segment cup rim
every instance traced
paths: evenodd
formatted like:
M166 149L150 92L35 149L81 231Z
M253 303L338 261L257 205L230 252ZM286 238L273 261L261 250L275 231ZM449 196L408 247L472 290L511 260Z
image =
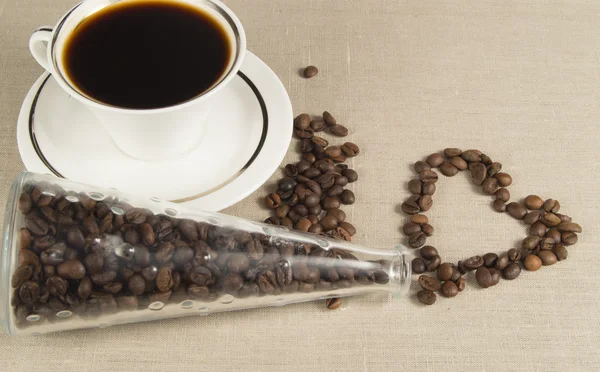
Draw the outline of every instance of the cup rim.
M180 110L198 103L207 99L215 94L231 81L235 77L243 62L246 50L246 40L245 31L238 17L224 4L218 0L200 0L209 5L222 16L226 19L228 26L232 28L232 31L236 38L236 44L234 60L228 72L214 85L208 90L195 97L183 102L173 105L165 107L146 109L139 109L114 106L92 99L75 88L65 77L62 72L58 67L57 59L59 58L54 51L63 26L73 12L87 1L82 1L69 10L64 16L62 16L52 31L50 42L47 49L49 63L52 69L51 73L55 78L58 84L72 96L84 104L103 110L126 114L138 114L142 115L149 114L162 113ZM185 2L192 5L190 2Z

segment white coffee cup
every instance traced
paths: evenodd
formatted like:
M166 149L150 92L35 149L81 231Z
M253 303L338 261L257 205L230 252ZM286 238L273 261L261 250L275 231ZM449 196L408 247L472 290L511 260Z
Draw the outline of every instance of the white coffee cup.
M232 55L225 73L210 89L194 99L169 107L153 109L131 109L111 106L95 100L79 90L66 74L64 59L65 42L78 25L89 16L106 7L117 3L137 0L86 0L77 5L64 15L53 29L49 27L40 27L30 38L29 46L32 54L39 64L52 74L56 81L66 92L89 108L108 132L113 141L124 153L139 160L154 161L172 159L183 156L195 148L201 139L206 124L205 119L212 105L210 100L235 77L243 61L246 49L245 32L239 20L231 10L217 0L163 0L178 3L185 3L196 7L209 14L223 26L232 46Z

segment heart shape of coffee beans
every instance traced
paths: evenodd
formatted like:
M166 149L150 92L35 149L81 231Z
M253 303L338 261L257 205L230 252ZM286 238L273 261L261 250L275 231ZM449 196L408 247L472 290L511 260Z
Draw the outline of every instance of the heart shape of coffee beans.
M575 244L582 229L580 225L573 222L569 216L559 213L560 203L553 199L544 200L536 195L528 195L522 203L510 201L510 193L507 188L512 184L512 176L501 171L502 165L480 151L471 149L465 151L455 148L447 148L441 153L435 153L428 156L425 161L418 161L413 165L418 178L411 180L407 186L412 195L402 204L402 211L410 216L410 221L403 225L402 230L408 239L408 245L413 248L419 248L419 256L412 261L413 273L420 274L418 282L422 289L416 293L418 300L425 305L432 305L436 300L438 290L444 297L454 297L465 288L464 274L474 270L477 283L483 288L495 286L502 279L513 280L518 277L523 267L529 271L537 271L543 266L549 266L566 259L568 255L566 247ZM436 248L425 244L427 238L433 234L433 229L425 213L432 207L438 174L432 169L438 169L444 176L453 177L460 171L469 170L473 184L482 187L483 192L494 197L492 208L498 212L506 212L512 217L529 225L529 236L524 239L520 248L513 248L500 254L492 253L470 257L457 263L443 262ZM435 271L435 277L422 273Z

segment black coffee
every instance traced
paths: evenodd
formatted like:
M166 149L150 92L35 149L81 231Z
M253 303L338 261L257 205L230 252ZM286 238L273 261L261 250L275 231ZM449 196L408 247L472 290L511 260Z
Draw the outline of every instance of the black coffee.
M109 105L126 108L147 109L166 107L187 101L210 89L223 75L228 66L232 52L231 42L221 24L210 15L189 5L158 1L144 2L124 2L104 9L84 20L77 28L66 44L64 55L67 75L77 88L93 99Z

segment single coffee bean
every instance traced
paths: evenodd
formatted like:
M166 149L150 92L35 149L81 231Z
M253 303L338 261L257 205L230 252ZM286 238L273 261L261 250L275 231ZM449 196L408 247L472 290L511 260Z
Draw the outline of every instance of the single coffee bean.
M420 275L418 279L418 282L420 286L424 289L432 291L437 291L441 288L441 284L439 280L434 278L434 277L427 275Z
M438 176L436 172L431 170L425 170L419 174L419 179L424 182L428 181L431 182L435 182L438 180Z
M317 75L319 71L318 68L312 65L308 66L303 70L303 76L308 79L312 78Z
M422 188L422 195L432 195L434 194L436 190L435 181L427 181L423 183Z
M552 250L554 247L556 243L553 238L547 237L545 237L541 239L539 245L539 249L544 250Z
M444 297L449 297L447 298L455 297L458 293L459 291L457 286L454 282L450 281L445 281L441 287L441 291Z
M582 232L582 228L579 224L571 222L561 222L557 227L558 231L561 232L580 233Z
M32 281L26 281L19 287L19 296L21 300L26 304L30 305L35 303L39 299L40 295L40 287L36 282Z
M319 136L313 136L312 139L311 139L314 144L322 147L326 147L329 145L329 141ZM328 153L326 148L325 152L328 156L329 154ZM341 152L341 151L337 154L339 155Z
M347 178L349 183L352 183L358 180L358 176L357 172L351 169L345 169L342 173L343 176Z
M430 209L431 209L433 202L431 195L423 195L420 199L419 197L418 203L420 211L427 211Z
M527 213L527 209L521 204L516 202L512 202L507 205L506 209L508 214L514 218L522 221Z
M512 178L509 174L500 172L496 174L495 177L498 181L498 184L502 187L506 187L512 184Z
M482 266L477 269L475 275L477 283L483 288L487 288L492 285L493 281L492 275L489 269L485 267Z
M500 172L502 168L502 164L497 162L492 162L487 169L487 173L489 177L493 177L495 175L499 172Z
M495 268L499 270L503 270L510 262L510 260L507 252L505 252L501 254L497 258Z
M327 124L322 120L314 120L312 121L311 121L310 125L314 132L320 132L326 129Z
M205 299L209 297L210 293L208 287L204 286L200 286L195 284L192 284L188 287L187 292L191 299Z
M279 220L280 225L285 227L289 229L292 229L293 227L293 222L290 218L286 217L284 217L280 219ZM277 218L276 216L275 218Z
M57 271L58 275L64 278L77 280L83 278L86 272L84 265L78 260L74 259L70 259L62 263L57 267Z
M324 122L328 125L334 125L337 123L335 118L334 118L332 114L327 111L324 111L322 115Z
M360 152L360 151L359 147L355 144L351 142L345 142L341 147L342 152L348 157L352 157L357 156Z
M28 230L34 235L39 236L43 236L47 234L49 230L49 225L45 220L37 216L33 216L26 219L25 223Z
M313 207L310 207L308 208L309 214L317 215L317 216L321 214L322 213L322 209L320 205L320 204Z
M491 177L489 177L484 180L482 184L482 191L487 194L489 195L493 195L496 191L498 188L498 182L495 178Z
M428 224L423 224L422 226L422 230L425 235L428 236L428 237L433 235L434 229L432 225Z
M436 270L441 264L441 258L438 254L437 256L432 257L426 267L426 269L428 272L432 272Z
M474 163L482 161L481 160L481 152L477 150L467 150L463 152L462 152L460 156L466 161L470 163Z
M557 200L551 199L547 199L543 204L542 208L547 212L555 213L559 211L560 209L560 204Z
M335 217L331 216L326 216L322 219L321 219L320 223L325 231L329 231L333 229L338 226L338 221Z
M495 267L498 257L498 255L494 253L486 253L486 254L482 256L482 257L484 261L484 266L488 268L493 267Z
M308 208L314 207L320 204L320 200L319 196L313 193L309 194L304 201L304 205Z
M223 288L226 293L234 295L241 289L244 284L244 280L243 279L240 275L236 273L234 273L227 275L223 280Z
M281 218L286 217L288 214L290 210L290 207L286 204L281 204L280 206L275 209L275 213L276 217Z
M474 270L484 265L484 259L480 256L474 256L464 260L464 265L467 270Z
M422 192L422 188L423 182L419 179L412 179L408 184L408 188L411 193L416 195L420 195Z
M572 232L563 232L561 236L561 240L564 245L568 245L567 246L576 244L578 240L578 237L576 233Z
M334 186L330 188L327 192L327 195L330 196L340 196L344 190L344 189L342 186L338 185L334 185Z
M324 150L324 148L320 146L314 145L314 147L312 151L313 154L317 160L325 159L326 157Z
M523 263L525 267L528 271L536 271L540 269L542 265L542 261L537 255L531 254L525 258Z
M445 156L450 158L459 156L462 154L462 150L461 150L457 148L447 148L443 151Z
M281 206L281 199L279 195L275 193L271 193L265 197L265 203L267 207L271 209L275 209Z
M465 289L466 285L466 279L465 281L464 277L460 276L455 282L456 285L459 292L461 292Z
M345 230L347 231L350 236L354 236L356 234L356 230L354 226L353 225L349 223L344 221L345 222L340 222L339 225L341 227Z
M294 128L297 129L303 130L307 129L310 125L311 120L309 115L305 113L298 115L294 120Z
M340 224L345 221L346 217L346 215L344 211L338 208L328 209L326 215L328 216L332 216L336 218L338 222L338 224Z
M321 206L325 209L339 208L341 205L341 201L339 197L327 197L322 201Z
M487 174L487 170L484 164L480 163L473 163L470 167L471 171L471 175L472 181L475 185L480 186L481 186L485 179Z
M299 174L300 174L304 173L307 169L311 168L311 164L308 162L304 160L302 160L296 164L296 168Z
M408 241L409 245L413 248L416 248L420 247L425 244L427 237L423 232L418 232L411 235L410 236Z
M524 239L521 245L523 249L532 250L536 248L540 242L541 238L542 237L536 236L529 236Z
M335 166L332 160L330 159L323 159L315 161L315 162L313 166L318 169L324 174L331 172L335 172Z
M451 165L452 165L459 170L462 171L466 170L468 167L468 163L463 159L459 156L455 156L457 157L452 157L448 160Z
M309 152L302 154L302 159L310 163L311 164L315 162L316 160L316 159L315 155ZM312 146L311 149L310 151L312 151ZM300 182L299 180L296 181Z
M19 249L22 250L29 248L31 244L31 233L25 228L21 228L19 234Z
M543 266L547 266L555 264L558 260L555 254L550 250L543 250L537 253L538 256L541 260Z
M297 138L302 139L309 139L313 137L314 133L313 129L309 127L308 128L303 130L297 129L294 130L294 134L295 134Z
M11 284L12 288L17 288L21 286L24 282L30 279L33 273L33 266L29 265L25 265L17 268L13 273L11 279Z
M532 225L533 224L539 220L541 216L541 212L539 210L535 210L526 214L524 218L524 222L528 225Z
M325 305L327 309L331 310L335 310L340 308L342 304L342 299L340 298L331 298L325 300Z
M494 194L494 195L496 198L497 199L507 202L510 200L510 193L508 189L504 188L499 188Z
M343 137L347 136L348 132L348 129L344 126L340 124L334 124L336 125L332 125L329 130L331 134L339 137Z
M522 257L521 252L523 250L512 248L507 251L507 254L510 261L520 261Z
M501 271L497 269L493 268L489 268L489 270L491 275L491 279L490 286L494 286L498 284L501 278Z
M355 200L355 196L353 192L351 190L347 190L347 189L343 191L340 197L341 199L342 204L347 205L349 205L354 204Z
M336 181L336 185L342 186L342 187L346 186L349 182L347 177L343 176L339 176L341 177L337 177Z
M418 257L412 260L411 265L413 273L418 274L424 273L426 270L426 264L425 262L422 258Z
M419 196L414 195L410 197L401 205L403 212L410 215L416 214L421 211L420 210L419 203L418 205Z
M517 278L520 274L521 270L521 266L519 262L510 262L502 271L502 275L504 279L509 280L513 280Z
M553 250L553 251L556 256L558 261L560 261L565 260L568 256L568 252L566 248L561 244L556 244Z
M424 259L429 260L433 259L436 256L438 256L438 251L435 247L428 245L422 247L419 251L419 253Z
M422 172L427 170L431 170L431 169L430 165L423 161L418 161L414 163L414 169L417 174L423 173Z
M436 295L433 291L425 290L421 290L417 292L417 298L422 304L427 305L432 305L435 303L436 299Z
M561 223L560 218L553 213L542 213L540 220L543 223L548 227L555 227L559 225Z
M533 236L537 236L541 237L545 236L547 229L545 225L540 221L538 221L531 225L531 226L529 230L529 234Z
M561 222L572 222L572 218L569 216L562 214L558 213L554 213L561 219Z
M432 168L436 168L440 166L444 163L445 160L443 155L439 153L434 153L430 155L429 155L426 160L427 164Z
M402 229L403 233L405 236L409 236L415 233L421 232L421 225L416 224L412 222L409 222L405 224Z
M438 268L436 274L437 272L437 276L438 280L443 281L449 281L452 276L454 272L454 268L452 264L451 264L447 262L446 263L442 263Z
M32 205L33 203L31 198L29 194L25 193L21 193L19 198L18 205L19 209L23 215L28 215L31 210Z
M303 216L295 225L295 229L301 231L307 232L311 226L312 224L308 218L304 217Z
M528 209L533 210L538 210L542 208L544 202L539 196L535 195L528 195L524 200L524 204Z
M418 224L427 224L429 221L428 217L426 215L420 214L414 214L416 215L411 215L410 220L412 222Z
M458 270L461 274L462 275L466 274L468 271L464 265L464 261L463 260L459 260L457 267Z
M462 275L458 269L455 264L451 264L451 265L453 268L453 273L450 279L450 281L456 282Z
M459 170L455 166L448 162L444 162L439 168L440 172L444 175L448 177L452 177L456 175L457 174Z
M501 213L506 211L506 205L504 201L500 199L497 199L492 202L492 206L494 210Z
M302 217L306 217L309 214L306 206L302 204L298 204L293 207L293 211Z

